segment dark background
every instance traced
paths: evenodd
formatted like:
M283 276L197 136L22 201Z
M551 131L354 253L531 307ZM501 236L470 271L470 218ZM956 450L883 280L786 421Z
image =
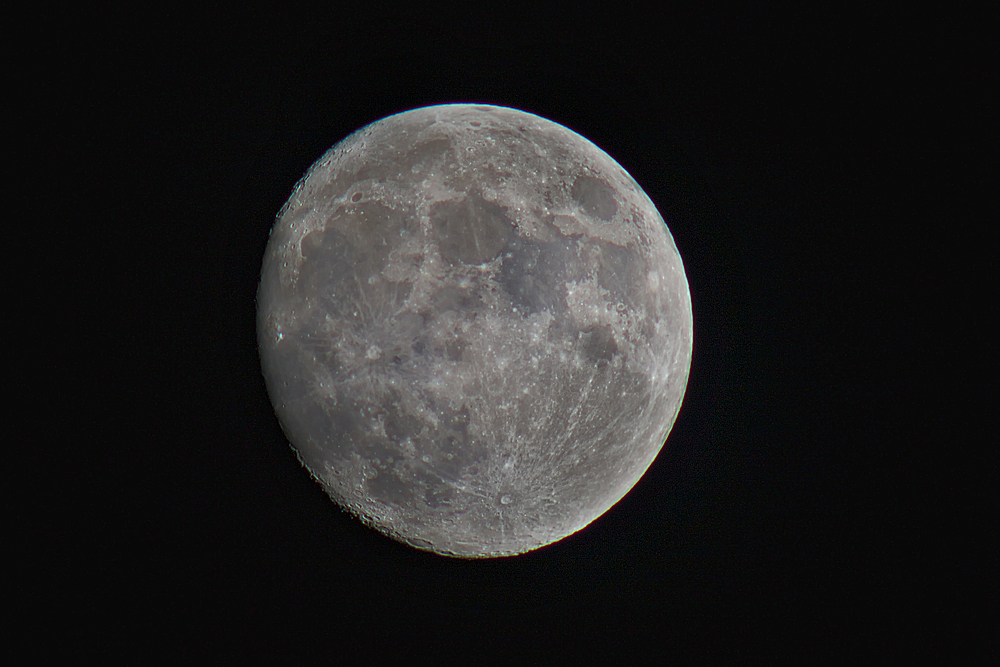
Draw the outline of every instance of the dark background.
M17 630L53 653L94 648L123 655L289 655L316 651L331 662L364 663L432 654L446 661L768 658L782 655L996 654L996 590L988 577L985 477L995 478L986 432L969 424L985 414L989 393L974 392L989 365L972 351L990 310L966 311L978 288L976 260L954 261L982 241L962 206L988 176L969 167L986 156L971 130L985 120L983 54L973 17L786 12L769 15L636 13L625 5L592 12L497 8L474 15L429 8L375 10L360 2L352 9L262 12L225 9L100 17L101 33L78 30L73 17L41 43L50 72L32 80L23 118L51 112L61 119L47 164L65 167L57 191L76 207L49 202L47 212L73 232L48 237L44 249L60 261L27 276L61 306L39 308L38 394L57 416L37 423L35 452L52 472L15 516L27 530L28 566L14 584L24 598ZM695 350L687 396L666 447L633 492L588 528L550 547L515 558L465 562L422 553L381 537L338 510L295 459L269 405L256 353L254 301L260 263L274 216L311 162L354 129L395 112L447 101L508 105L552 119L594 141L634 175L666 219L686 266L694 306ZM84 225L71 212L99 199L102 213ZM70 92L49 98L49 82Z

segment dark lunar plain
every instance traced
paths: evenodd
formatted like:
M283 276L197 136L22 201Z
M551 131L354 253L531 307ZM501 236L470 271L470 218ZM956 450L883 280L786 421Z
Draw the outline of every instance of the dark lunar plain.
M37 354L17 342L8 349L36 366L35 431L14 443L40 459L20 473L32 485L14 511L27 567L8 576L18 620L10 631L39 654L202 657L317 657L330 664L395 664L429 654L446 663L769 661L779 657L923 655L982 657L996 654L994 563L982 475L995 476L985 431L971 425L993 396L971 391L989 365L972 351L990 308L964 313L978 261L952 261L978 244L958 207L988 176L951 177L984 153L966 129L984 119L974 59L952 66L952 47L981 48L960 18L827 14L670 16L656 14L507 12L458 17L420 7L393 13L359 8L308 13L226 11L170 12L140 22L107 16L105 38L44 36L51 75L24 84L41 95L48 79L71 90L50 105L30 96L24 117L61 113L47 168L66 203L38 198L71 234L14 231L33 257L46 258L15 285L39 286ZM338 509L295 459L268 399L257 353L255 298L265 244L276 214L305 170L337 141L374 120L418 106L470 101L519 108L567 126L605 150L636 179L666 220L685 265L694 307L694 354L686 396L666 446L633 491L583 531L523 556L476 561L444 558L390 541ZM73 216L98 197L111 206L87 225Z

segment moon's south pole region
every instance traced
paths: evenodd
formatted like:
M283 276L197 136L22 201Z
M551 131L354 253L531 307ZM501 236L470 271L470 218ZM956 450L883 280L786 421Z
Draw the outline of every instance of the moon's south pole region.
M266 248L258 294L258 340L264 378L279 421L300 460L334 500L374 529L420 549L457 557L509 556L539 548L579 531L611 508L634 486L657 456L678 414L689 376L693 331L691 300L682 261L664 220L635 180L606 153L573 131L536 115L498 106L455 104L421 108L384 118L345 138L311 166L279 213Z

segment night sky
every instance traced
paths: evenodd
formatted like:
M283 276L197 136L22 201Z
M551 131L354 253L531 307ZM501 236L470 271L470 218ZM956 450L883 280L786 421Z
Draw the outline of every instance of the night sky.
M87 61L62 77L74 92L66 107L110 137L94 155L113 180L77 162L67 189L103 193L110 211L75 242L61 237L63 314L75 326L43 326L56 351L74 349L71 368L42 355L39 364L78 399L79 415L41 426L60 480L20 517L39 549L22 581L24 629L47 634L42 650L92 649L124 656L315 655L335 664L375 664L431 654L447 663L764 659L784 656L996 653L995 592L987 577L984 502L967 471L986 468L983 430L970 438L950 423L958 410L982 415L987 399L959 395L976 376L970 348L957 339L986 322L961 314L970 263L946 261L973 238L956 209L975 181L951 186L948 175L984 153L964 132L981 118L975 70L948 65L947 44L967 44L959 21L827 13L676 16L616 6L579 14L499 7L467 17L421 6L401 12L335 6L319 12L169 11L141 20L108 16L108 36L78 50L56 44L55 73ZM685 264L693 301L695 337L691 377L681 412L663 451L633 491L590 527L556 544L516 558L464 562L417 551L372 532L335 506L297 461L269 404L256 350L255 294L262 256L275 215L307 168L337 141L374 120L419 106L471 101L515 107L563 124L602 147L637 180L664 216ZM69 154L83 155L96 137L81 124L66 133Z

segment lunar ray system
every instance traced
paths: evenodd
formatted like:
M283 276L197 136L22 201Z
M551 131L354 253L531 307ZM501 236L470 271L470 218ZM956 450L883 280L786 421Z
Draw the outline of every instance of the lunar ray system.
M338 143L310 168L279 213L266 247L258 295L258 338L264 378L280 423L300 460L335 501L375 529L419 549L465 558L515 555L548 545L580 530L611 508L636 484L660 451L680 409L689 374L693 332L690 294L682 262L667 226L644 191L619 164L589 141L565 127L529 113L497 106L455 104L420 108L376 121Z

